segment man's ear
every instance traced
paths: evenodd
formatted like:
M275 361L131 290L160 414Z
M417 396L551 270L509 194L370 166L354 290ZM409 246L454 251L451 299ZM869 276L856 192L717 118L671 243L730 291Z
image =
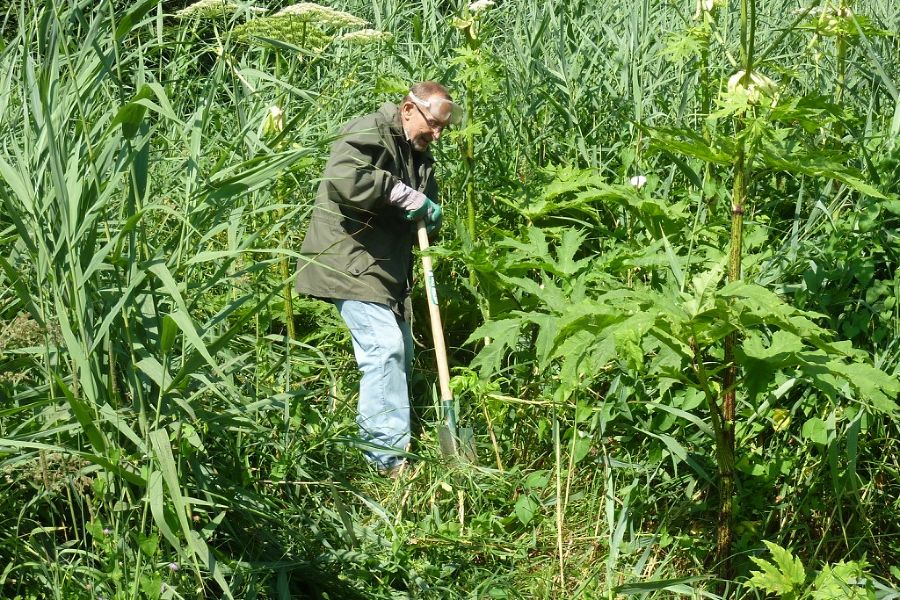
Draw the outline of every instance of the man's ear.
M411 116L414 107L411 101L404 101L400 106L400 111L403 118L408 120Z

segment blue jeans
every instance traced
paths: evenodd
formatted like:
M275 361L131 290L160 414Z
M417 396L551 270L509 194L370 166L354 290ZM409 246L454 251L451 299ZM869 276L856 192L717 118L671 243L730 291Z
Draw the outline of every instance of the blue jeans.
M410 439L410 406L408 382L413 356L413 341L410 325L396 316L387 305L353 300L334 300L335 304L351 332L354 352L361 374L357 421L366 457L379 468L390 468L404 460L396 453L405 451Z

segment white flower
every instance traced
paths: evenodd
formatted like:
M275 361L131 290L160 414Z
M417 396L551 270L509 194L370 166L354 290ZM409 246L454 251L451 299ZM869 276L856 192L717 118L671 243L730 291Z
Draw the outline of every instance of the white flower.
M328 34L315 22L292 23L297 20L289 15L272 15L251 20L235 28L234 33L237 39L247 43L267 45L269 40L276 40L307 49L321 49L333 40L333 36Z
M636 189L641 189L645 185L647 181L646 177L642 175L637 175L639 176L634 176L629 179L629 183Z
M367 24L365 20L349 13L314 3L304 2L288 6L273 15L275 17L293 17L304 21L313 22L319 25L338 28L347 27L361 27Z
M276 135L284 130L283 111L278 105L272 105L269 109L263 123L263 133L266 135Z
M477 13L485 10L496 3L492 0L477 0L468 5L468 10L472 13Z
M390 41L393 37L392 33L371 29L364 29L345 33L336 38L337 40L354 44L361 44L375 43L385 41Z
M180 18L199 17L207 18L218 17L227 17L239 11L242 7L230 0L198 0L198 1L176 12L174 15ZM247 10L252 13L261 13L266 11L266 9L248 5Z

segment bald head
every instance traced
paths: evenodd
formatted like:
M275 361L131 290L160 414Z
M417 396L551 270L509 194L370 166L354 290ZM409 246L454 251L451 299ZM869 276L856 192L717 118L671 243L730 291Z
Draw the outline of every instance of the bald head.
M410 93L421 99L426 100L434 96L447 99L452 100L448 90L445 86L435 81L419 82L410 87ZM403 98L404 102L410 101L409 94Z

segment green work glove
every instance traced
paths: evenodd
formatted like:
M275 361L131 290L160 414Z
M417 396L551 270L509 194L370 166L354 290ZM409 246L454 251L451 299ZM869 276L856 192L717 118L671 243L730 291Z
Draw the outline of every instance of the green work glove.
M438 205L430 199L426 197L422 205L415 209L406 211L405 218L409 221L417 221L428 218L428 215L436 208L440 209Z
M441 206L430 199L426 197L425 201L419 208L406 212L405 218L410 221L424 220L429 234L440 228L442 221L442 210Z
M435 203L432 210L428 214L425 219L426 225L426 230L429 235L440 229L442 222L442 213L443 213L441 205Z

